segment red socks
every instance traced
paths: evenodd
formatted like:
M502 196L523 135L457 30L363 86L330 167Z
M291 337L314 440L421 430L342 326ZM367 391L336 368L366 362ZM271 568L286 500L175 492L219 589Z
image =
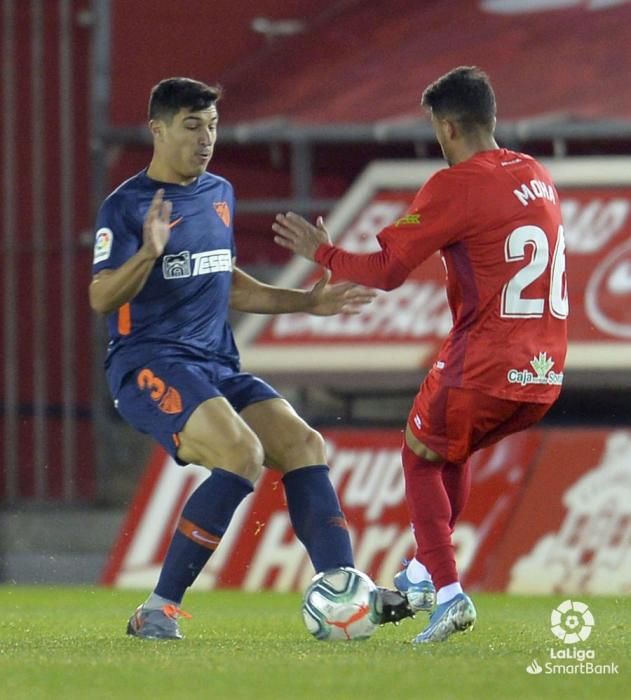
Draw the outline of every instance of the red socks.
M451 508L451 516L449 524L450 530L452 533L456 522L468 500L471 483L471 475L468 461L463 464L457 464L450 462L445 462L442 471L442 480L450 502Z
M467 463L458 465L446 462L432 462L415 455L404 442L402 458L406 484L406 497L417 544L417 557L427 568L437 589L458 581L458 577L451 535L453 527L467 500L470 486L470 475Z

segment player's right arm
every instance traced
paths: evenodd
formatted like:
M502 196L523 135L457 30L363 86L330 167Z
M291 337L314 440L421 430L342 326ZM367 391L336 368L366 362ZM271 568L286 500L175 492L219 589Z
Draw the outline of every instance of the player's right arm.
M143 243L139 250L118 267L101 270L95 274L89 288L89 297L91 308L99 313L110 314L133 299L143 288L157 259L163 252L170 236L169 220L172 206L170 202L163 200L164 191L160 189L156 193L148 210L143 225Z
M399 287L414 269L424 262L430 255L453 242L462 227L462 221L465 217L465 208L460 195L460 201L453 197L452 177L444 171L438 171L421 189L403 217L380 232L376 238L382 250L376 253L364 254L351 253L333 245L321 219L314 226L295 213L278 214L272 227L276 234L274 239L277 244L301 256L314 261L333 272L337 278L388 291Z

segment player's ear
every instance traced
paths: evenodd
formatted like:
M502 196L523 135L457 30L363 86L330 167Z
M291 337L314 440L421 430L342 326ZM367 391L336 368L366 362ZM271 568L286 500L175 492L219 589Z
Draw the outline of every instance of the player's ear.
M444 119L444 127L449 140L453 140L458 137L459 131L458 125L456 122L449 119Z
M160 141L164 140L164 131L165 125L163 121L158 119L153 119L149 121L149 128L151 132L154 139Z

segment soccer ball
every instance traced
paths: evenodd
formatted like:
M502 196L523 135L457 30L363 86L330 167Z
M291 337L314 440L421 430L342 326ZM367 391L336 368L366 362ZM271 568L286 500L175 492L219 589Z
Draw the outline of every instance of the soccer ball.
M370 638L380 624L383 606L381 596L374 582L365 574L351 567L343 567L317 574L305 592L302 607L303 618L308 631L319 640L361 640Z

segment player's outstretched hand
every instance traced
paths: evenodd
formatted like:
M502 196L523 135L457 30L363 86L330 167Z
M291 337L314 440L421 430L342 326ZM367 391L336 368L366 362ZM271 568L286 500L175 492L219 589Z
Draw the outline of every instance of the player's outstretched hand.
M324 270L322 276L309 293L311 301L308 311L312 314L325 316L339 313L354 314L360 313L362 307L372 301L376 295L376 291L348 282L328 284L332 273L328 270Z
M285 214L278 214L272 227L276 234L274 240L279 246L289 249L294 253L313 261L317 250L322 243L331 244L331 239L324 225L322 217L318 217L314 226L301 216L292 212Z
M163 252L169 239L170 233L170 217L172 209L172 203L169 201L164 201L164 189L158 189L155 194L145 217L143 228L143 248L145 253L150 257L157 259Z

